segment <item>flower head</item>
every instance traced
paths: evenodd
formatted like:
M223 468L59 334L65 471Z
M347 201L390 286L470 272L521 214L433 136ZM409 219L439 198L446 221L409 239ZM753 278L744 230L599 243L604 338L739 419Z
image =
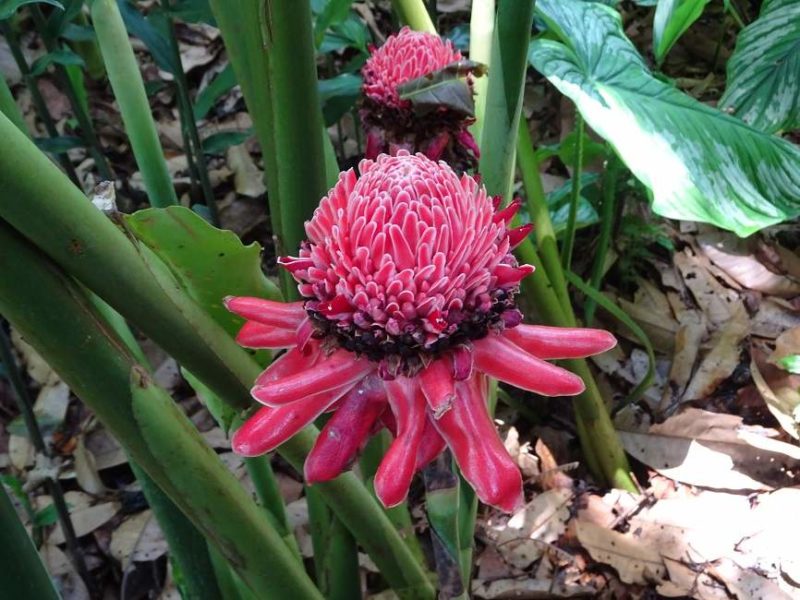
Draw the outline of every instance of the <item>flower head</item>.
M232 445L240 454L253 455L270 451L326 411L334 411L306 461L305 474L309 483L332 479L348 467L371 434L385 426L396 437L375 475L376 494L387 507L404 500L414 474L449 446L464 475L484 502L510 512L522 502L521 474L505 451L486 408L487 375L543 395L574 395L585 388L580 378L545 359L585 357L614 346L614 337L604 331L523 325L515 301L520 280L534 269L517 263L510 250L526 236L531 227L507 228L519 204L513 203L502 209L470 175L457 176L450 167L419 154L400 153L360 163L360 178L352 170L344 173L306 225L307 239L297 256L280 261L293 274L304 301L287 304L252 298L226 298L226 307L247 320L237 339L244 347L290 349L258 378L251 394L265 406L236 432Z
M445 158L452 164L458 164L465 168L474 167L480 151L466 127L474 121L470 115L443 104L432 110L428 105L424 111L417 111L411 101L400 97L399 86L463 61L463 57L450 41L433 34L414 31L405 26L399 33L388 37L383 45L372 51L362 70L364 99L362 104L361 117L367 131L366 158L373 159L381 152L393 152L397 149L421 151L434 160ZM471 97L471 78L467 77L465 93Z

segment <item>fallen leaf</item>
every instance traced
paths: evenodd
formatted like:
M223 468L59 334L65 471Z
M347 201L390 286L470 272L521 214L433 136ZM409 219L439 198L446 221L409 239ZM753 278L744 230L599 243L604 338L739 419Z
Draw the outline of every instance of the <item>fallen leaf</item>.
M75 462L74 467L75 473L78 483L84 491L94 495L100 495L104 493L106 489L99 475L94 455L86 447L83 435L80 435L74 453L74 458Z
M234 186L237 193L241 195L255 198L264 195L266 191L263 172L256 167L251 156L247 150L244 144L229 147L226 152L227 164L234 174Z
M684 283L691 293L698 305L703 311L712 327L716 329L725 327L732 317L732 313L742 306L738 295L735 291L721 285L708 271L701 260L687 249L683 252L675 252L673 259Z
M760 261L753 254L749 249L746 241L732 234L725 232L703 233L696 238L700 247L709 259L745 288L759 291L767 294L785 297L790 297L800 294L800 283L789 276L777 274L771 271Z
M148 509L128 518L112 532L110 547L111 554L126 568L130 562L146 562L154 560L168 551L168 546L163 534L151 510Z
M472 593L476 598L495 599L512 599L563 598L593 596L598 592L597 588L575 584L567 584L549 580L532 579L526 576L514 579L505 579L490 581L475 579L472 583Z
M769 490L775 487L798 484L795 473L800 473L800 448L774 439L776 431L757 426L744 425L741 417L689 408L659 424L650 426L648 432L632 431L619 431L620 438L627 452L662 475L683 483L716 489L739 490Z
M119 510L120 506L118 502L104 502L92 506L79 508L70 510L70 517L77 537L81 537L87 535L103 525L113 518ZM61 544L66 542L60 524L55 527L48 540L51 544Z
M751 349L750 372L757 389L772 414L786 432L796 439L800 439L800 376L788 372L767 362L765 354L754 345Z
M551 543L555 541L565 530L565 523L570 517L570 508L573 494L570 490L562 488L548 490L538 495L509 519L502 518L501 522L495 524L491 519L487 524L486 534L496 545L498 550L505 560L515 567L522 569L526 568L541 557Z

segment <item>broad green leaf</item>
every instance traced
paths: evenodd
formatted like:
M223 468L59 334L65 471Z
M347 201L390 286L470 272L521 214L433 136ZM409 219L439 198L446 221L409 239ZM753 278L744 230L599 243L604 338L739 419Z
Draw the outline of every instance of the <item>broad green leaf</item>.
M486 67L473 61L463 60L448 65L431 73L404 83L397 88L400 98L408 100L415 106L418 112L434 111L441 107L446 107L470 117L474 116L474 104L472 92L464 78L471 74L479 77L486 73Z
M24 5L34 3L43 3L51 5L63 10L64 8L62 4L55 0L0 0L0 20L4 20L12 17L19 8Z
M235 335L242 324L242 319L227 311L223 305L223 299L229 295L254 296L271 299L278 299L280 294L276 286L262 273L260 261L261 248L256 243L245 246L233 232L216 229L188 208L174 206L166 208L154 208L142 210L126 217L127 224L139 240L147 246L166 263L190 296L212 316L230 335Z
M82 57L71 50L64 48L46 54L37 59L31 67L31 75L38 76L44 73L49 66L55 64L59 64L65 66L69 65L86 66Z
M336 123L342 116L346 112L354 106L361 93L362 77L351 73L343 73L335 77L317 82L320 101L326 126L330 126Z
M82 138L75 136L60 136L51 138L35 138L34 141L40 150L53 154L59 154L64 153L75 148L82 147L86 144Z
M658 214L670 218L708 222L745 236L765 227L797 216L800 212L800 150L788 142L752 128L723 112L703 104L654 77L632 44L623 34L619 13L601 4L576 0L541 0L536 4L541 16L561 41L537 39L531 46L530 60L561 92L571 98L593 130L613 145L619 155L634 174L653 194L653 208Z
M800 0L765 0L759 18L739 33L735 50L727 64L728 87L720 101L720 105L754 127L769 132L800 128Z
M657 63L661 64L674 44L701 15L706 5L711 0L658 0L653 23L653 50Z
M180 66L175 64L167 37L142 14L131 0L116 0L127 30L129 34L138 38L144 43L152 55L159 68L174 75Z
M238 413L238 411L225 402L198 378L185 368L181 368L181 373L194 391L199 399L212 415L217 424L222 428L226 435L229 434L231 427Z
M223 154L227 148L244 143L249 138L255 133L251 127L246 130L242 131L226 131L213 134L202 140L202 147L205 154Z
M329 28L342 22L347 17L353 0L328 0L324 7L317 17L314 27L315 44L318 49L321 46L326 32Z

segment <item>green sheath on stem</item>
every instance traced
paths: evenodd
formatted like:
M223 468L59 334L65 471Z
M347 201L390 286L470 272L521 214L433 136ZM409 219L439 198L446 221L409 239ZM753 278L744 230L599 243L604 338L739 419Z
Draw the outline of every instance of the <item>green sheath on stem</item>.
M2 483L0 483L0 529L3 533L3 541L0 545L0 586L5 598L29 598L39 600L59 600L60 598L38 553L17 515L16 511Z
M436 27L432 20L427 8L422 0L392 0L393 7L398 16L399 20L414 30L436 34Z
M160 143L140 72L124 23L115 0L93 0L91 6L92 19L110 82L119 107L137 164L141 172L151 206L158 207L172 205L178 202Z
M37 245L68 273L77 278L176 358L180 363L203 379L204 383L231 406L242 408L250 404L249 388L261 370L257 363L173 282L147 266L137 248L68 181L9 120L0 115L0 138L8 142L0 145L0 216ZM391 523L365 488L351 472L318 486L329 505L367 551L395 590L405 590L405 597L431 598L435 594L423 569L405 545ZM313 428L308 428L279 448L281 453L299 472L318 432Z

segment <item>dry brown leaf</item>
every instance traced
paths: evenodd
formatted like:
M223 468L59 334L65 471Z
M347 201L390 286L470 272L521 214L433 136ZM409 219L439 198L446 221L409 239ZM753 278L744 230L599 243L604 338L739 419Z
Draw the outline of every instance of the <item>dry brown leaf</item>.
M126 519L112 534L110 548L111 554L126 568L129 562L146 562L154 560L168 551L168 546L163 534L151 510L148 509Z
M487 522L486 534L496 545L498 550L505 560L516 568L525 569L541 557L551 543L555 541L565 531L565 524L570 516L570 508L573 494L569 489L549 489L538 495L509 519L502 518L498 524L494 518Z
M51 378L57 377L54 372L46 362L31 345L27 343L15 329L11 329L11 335L12 343L21 355L26 370L31 379L39 386L45 386Z
M707 332L707 327L704 315L698 311L686 310L679 317L680 326L675 336L674 352L667 382L664 388L659 408L662 412L679 403L685 392L693 371L699 352L701 344Z
M523 475L527 479L531 479L540 475L539 462L537 457L531 453L529 441L520 445L519 437L519 433L514 426L509 428L504 440L504 445L510 456L519 467Z
M768 408L784 430L796 439L800 439L800 375L791 374L767 362L764 353L754 346L751 350L751 356L750 371L755 385Z
M709 568L709 572L716 578L724 583L730 592L739 600L790 600L798 595L792 595L781 589L779 585L751 570L742 568L730 559L723 559L717 564Z
M94 455L86 447L83 435L80 435L74 453L75 462L74 467L75 475L79 484L83 490L91 494L100 495L104 493L106 489L99 475Z
M70 511L70 515L75 531L77 537L81 537L90 533L103 525L113 518L119 510L120 506L118 502L104 502L93 506L81 507ZM65 540L64 535L59 524L54 529L48 540L52 544L62 544Z
M537 599L583 597L596 594L598 590L593 587L569 583L562 583L557 581L533 579L526 577L512 579L503 579L491 581L476 579L472 581L472 593L476 598L495 599Z
M691 292L698 305L703 311L712 327L717 328L725 327L732 317L733 309L741 303L738 294L734 291L721 285L708 271L701 260L688 250L675 253L673 258L676 265L686 286Z
M638 431L619 431L620 437L627 452L663 475L680 482L716 489L743 490L768 490L776 487L797 484L794 472L800 472L800 448L774 439L776 431L757 426L744 425L740 416L716 413L690 408L660 424L652 425L646 433Z
M264 182L264 174L257 168L252 159L244 144L228 148L226 154L228 167L234 172L234 185L235 189L238 194L254 198L259 197L266 193L266 188Z
M534 448L535 452L539 459L539 467L541 472L540 481L541 486L544 490L557 489L563 489L572 490L574 484L573 479L560 468L553 454L542 438L540 437L537 441Z
M800 326L798 326L783 332L775 341L775 349L769 357L768 362L778 365L779 361L786 357L794 355L800 355Z
M697 241L703 251L709 259L745 288L760 291L767 294L785 297L790 297L800 294L800 282L789 277L772 272L749 251L746 241L732 234L724 232L714 232L697 235Z
M667 354L671 354L674 347L674 338L679 325L670 312L664 313L655 312L650 306L637 304L618 297L606 294L614 302L634 320L646 333L656 351ZM623 326L620 326L619 333L632 341L639 343L638 337Z
M755 314L751 320L751 331L752 335L769 339L774 339L788 329L800 327L800 313L791 303L779 298L768 298L761 301Z
M9 435L8 448L9 461L16 470L21 471L28 467L33 465L35 461L35 450L32 444L26 436Z
M687 386L681 401L704 399L711 395L721 383L731 375L740 362L740 344L749 333L750 324L746 311L742 305L738 304L735 308L731 307L729 318L725 326L717 330L712 339L711 349L703 358L696 372Z

